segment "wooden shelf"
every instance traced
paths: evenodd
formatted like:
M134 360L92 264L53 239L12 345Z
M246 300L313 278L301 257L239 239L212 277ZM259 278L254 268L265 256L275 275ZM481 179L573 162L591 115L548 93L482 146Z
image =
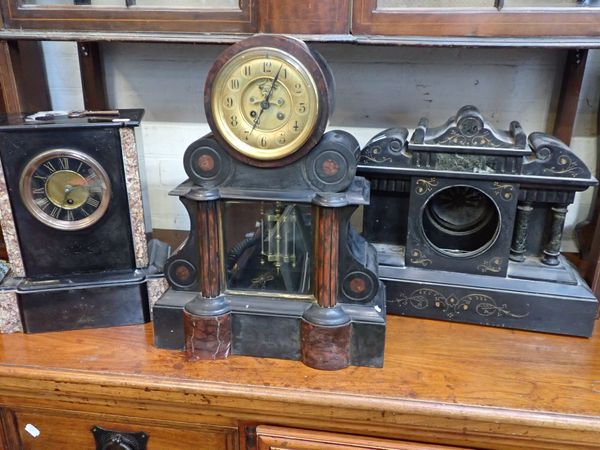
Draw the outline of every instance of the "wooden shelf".
M141 417L177 417L178 421L196 421L208 415L262 424L272 424L445 444L510 449L562 449L597 448L600 441L600 327L591 339L575 338L390 316L384 369L352 368L335 372L326 372L310 369L297 362L234 356L227 360L189 363L184 360L182 352L161 350L153 347L151 325L31 335L0 335L0 402L11 409L36 408L76 410L106 414L131 414L132 410Z
M309 42L340 43L349 43L365 45L386 45L424 47L476 47L499 48L562 48L589 49L600 48L600 39L592 37L514 37L510 38L490 37L434 37L412 36L384 36L340 34L307 34L285 33ZM112 32L108 31L100 32L25 30L9 30L0 30L0 40L38 40L92 42L137 42L152 43L231 44L252 35L252 33L229 34L219 33L154 33L132 32Z

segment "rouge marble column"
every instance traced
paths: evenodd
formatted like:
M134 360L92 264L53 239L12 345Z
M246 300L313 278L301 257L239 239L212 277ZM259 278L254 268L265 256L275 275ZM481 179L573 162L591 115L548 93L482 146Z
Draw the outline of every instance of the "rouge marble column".
M198 248L200 257L199 266L199 282L201 294L185 306L184 314L185 349L187 358L191 360L206 359L222 359L228 357L231 346L231 320L229 307L221 296L221 270L219 254L219 246L218 203L214 201L198 202L196 222Z
M302 359L305 364L314 368L326 370L335 370L347 367L350 363L350 344L352 325L348 316L337 303L339 254L340 209L317 206L314 210L316 219L314 275L316 304L312 305L305 313L301 325Z

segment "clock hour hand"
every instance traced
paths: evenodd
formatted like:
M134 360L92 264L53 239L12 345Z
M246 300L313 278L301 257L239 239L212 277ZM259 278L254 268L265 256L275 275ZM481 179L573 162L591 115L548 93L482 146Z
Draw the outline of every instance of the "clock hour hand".
M273 80L269 91L261 103L261 109L257 117L254 121L252 128L249 134L250 136L258 124L261 117L264 112L269 106L269 100L274 90L274 88L283 67L283 64L281 64Z
M62 210L67 202L68 202L69 198L69 194L78 186L66 185L64 189L64 196L60 206L60 207Z
M265 109L261 107L261 109L258 115L254 121L253 124L252 128L248 136L251 135L254 130L258 124L261 117Z
M71 188L70 190L68 185L66 188L65 186L65 193L62 201L60 205L60 208L63 209L66 202L67 202L69 193L71 192Z

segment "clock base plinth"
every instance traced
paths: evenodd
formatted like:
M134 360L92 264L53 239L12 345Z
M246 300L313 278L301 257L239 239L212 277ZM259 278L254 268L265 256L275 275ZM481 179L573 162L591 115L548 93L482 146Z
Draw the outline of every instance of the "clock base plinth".
M121 272L116 274L104 273L102 277L90 275L88 283L81 279L56 280L50 290L48 281L39 281L25 280L19 284L16 291L22 320L23 332L32 333L141 324L149 321L148 295L146 287L145 276L134 273L125 274Z
M515 329L584 337L591 336L596 320L599 304L593 293L581 278L574 267L569 264L562 255L559 259L560 265L551 271L538 262L509 263L508 276L502 277L468 274L459 274L390 264L386 258L390 253L385 246L379 246L380 273L387 290L387 307L390 314Z
M297 360L304 360L303 352L307 354L306 360L317 361L328 349L318 350L318 343L323 341L325 333L328 339L332 338L331 332L338 328L346 328L337 332L348 335L347 344L335 343L343 350L337 353L347 356L347 364L340 367L323 367L315 362L311 367L332 370L350 365L355 366L382 367L385 335L385 290L382 284L374 301L375 306L356 304L339 305L350 320L347 324L328 327L309 323L305 319L307 311L314 305L313 301L301 299L272 298L265 296L242 295L226 293L222 297L230 312L221 315L187 318L187 304L198 301L197 293L168 289L153 307L154 344L160 348L186 350L188 332L184 333L184 323L192 319L196 324L204 320L204 330L208 327L214 331L206 336L204 343L197 334L194 341L195 349L204 347L215 342L217 319L221 318L221 328L227 320L231 320L231 355L238 355ZM303 345L303 336L308 338L307 342L315 343L310 351L305 352ZM313 328L307 332L302 331L303 323ZM220 334L221 340L225 339L222 328Z
M301 325L302 343L302 360L304 364L315 369L330 370L338 370L350 366L350 343L352 328L350 323L338 326L322 326L308 322L303 320Z
M199 306L203 303L211 302L211 300L199 298L189 303L184 310L184 320L185 350L187 359L191 361L196 360L205 360L224 359L228 357L231 349L232 329L232 324L231 313L227 312L217 315L212 315L206 314L206 310L201 314L195 314L193 310L194 303Z

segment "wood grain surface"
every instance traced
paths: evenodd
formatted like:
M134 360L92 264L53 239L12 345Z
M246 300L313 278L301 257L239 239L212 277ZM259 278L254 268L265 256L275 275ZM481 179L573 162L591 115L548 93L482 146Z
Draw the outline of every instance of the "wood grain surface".
M258 426L257 431L258 450L372 450L456 450L458 447L451 447L386 440L374 438L364 438L353 436L278 427Z
M129 30L163 32L171 31L180 33L193 32L207 33L214 32L249 33L258 31L258 21L255 0L240 0L239 7L225 8L200 7L196 8L173 8L155 7L137 8L109 7L76 8L64 3L49 7L45 5L29 5L23 6L19 0L8 0L0 2L0 6L6 27L18 29L51 29L93 31L125 31ZM169 2L165 2L164 6L169 6Z
M352 35L419 36L449 36L482 37L486 36L521 37L551 36L558 37L578 35L579 36L598 36L600 32L600 12L588 9L567 8L536 8L504 9L500 12L484 8L467 8L463 9L442 7L421 10L408 8L379 8L379 0L352 0Z
M215 428L193 429L172 427L168 428L154 425L133 423L111 422L95 417L83 417L66 414L57 415L46 413L42 414L37 413L16 413L19 427L22 446L24 450L72 449L76 450L91 449L95 448L95 440L90 428L98 425L107 430L123 432L144 432L149 436L148 450L157 449L196 450L201 442L204 448L214 450L232 450L236 447L232 444L238 431L233 428ZM34 425L41 434L36 437L22 430L27 423Z
M15 113L46 110L50 109L50 99L43 58L41 42L33 41L0 41L0 113Z
M331 0L327 1L317 0L306 0L301 2L294 0L258 0L259 24L260 32L267 33L308 34L345 34L349 32L350 12L350 0Z
M187 363L182 352L162 350L152 347L151 324L126 327L28 335L17 334L0 336L0 404L14 408L69 409L104 415L135 415L139 419L197 423L200 419L216 425L233 426L242 421L434 443L496 449L597 449L600 442L600 335L597 330L592 339L575 338L389 316L384 369L352 367L336 372L324 372L305 367L300 362L233 356L226 360Z
M100 44L97 42L77 42L80 75L84 106L85 110L99 111L109 109L108 100L106 89L106 82L103 67L103 61Z
M23 109L21 99L19 95L18 83L15 75L16 69L13 56L11 54L11 48L16 44L6 41L0 41L0 88L2 99L2 106L0 106L0 112L5 113L19 113Z

